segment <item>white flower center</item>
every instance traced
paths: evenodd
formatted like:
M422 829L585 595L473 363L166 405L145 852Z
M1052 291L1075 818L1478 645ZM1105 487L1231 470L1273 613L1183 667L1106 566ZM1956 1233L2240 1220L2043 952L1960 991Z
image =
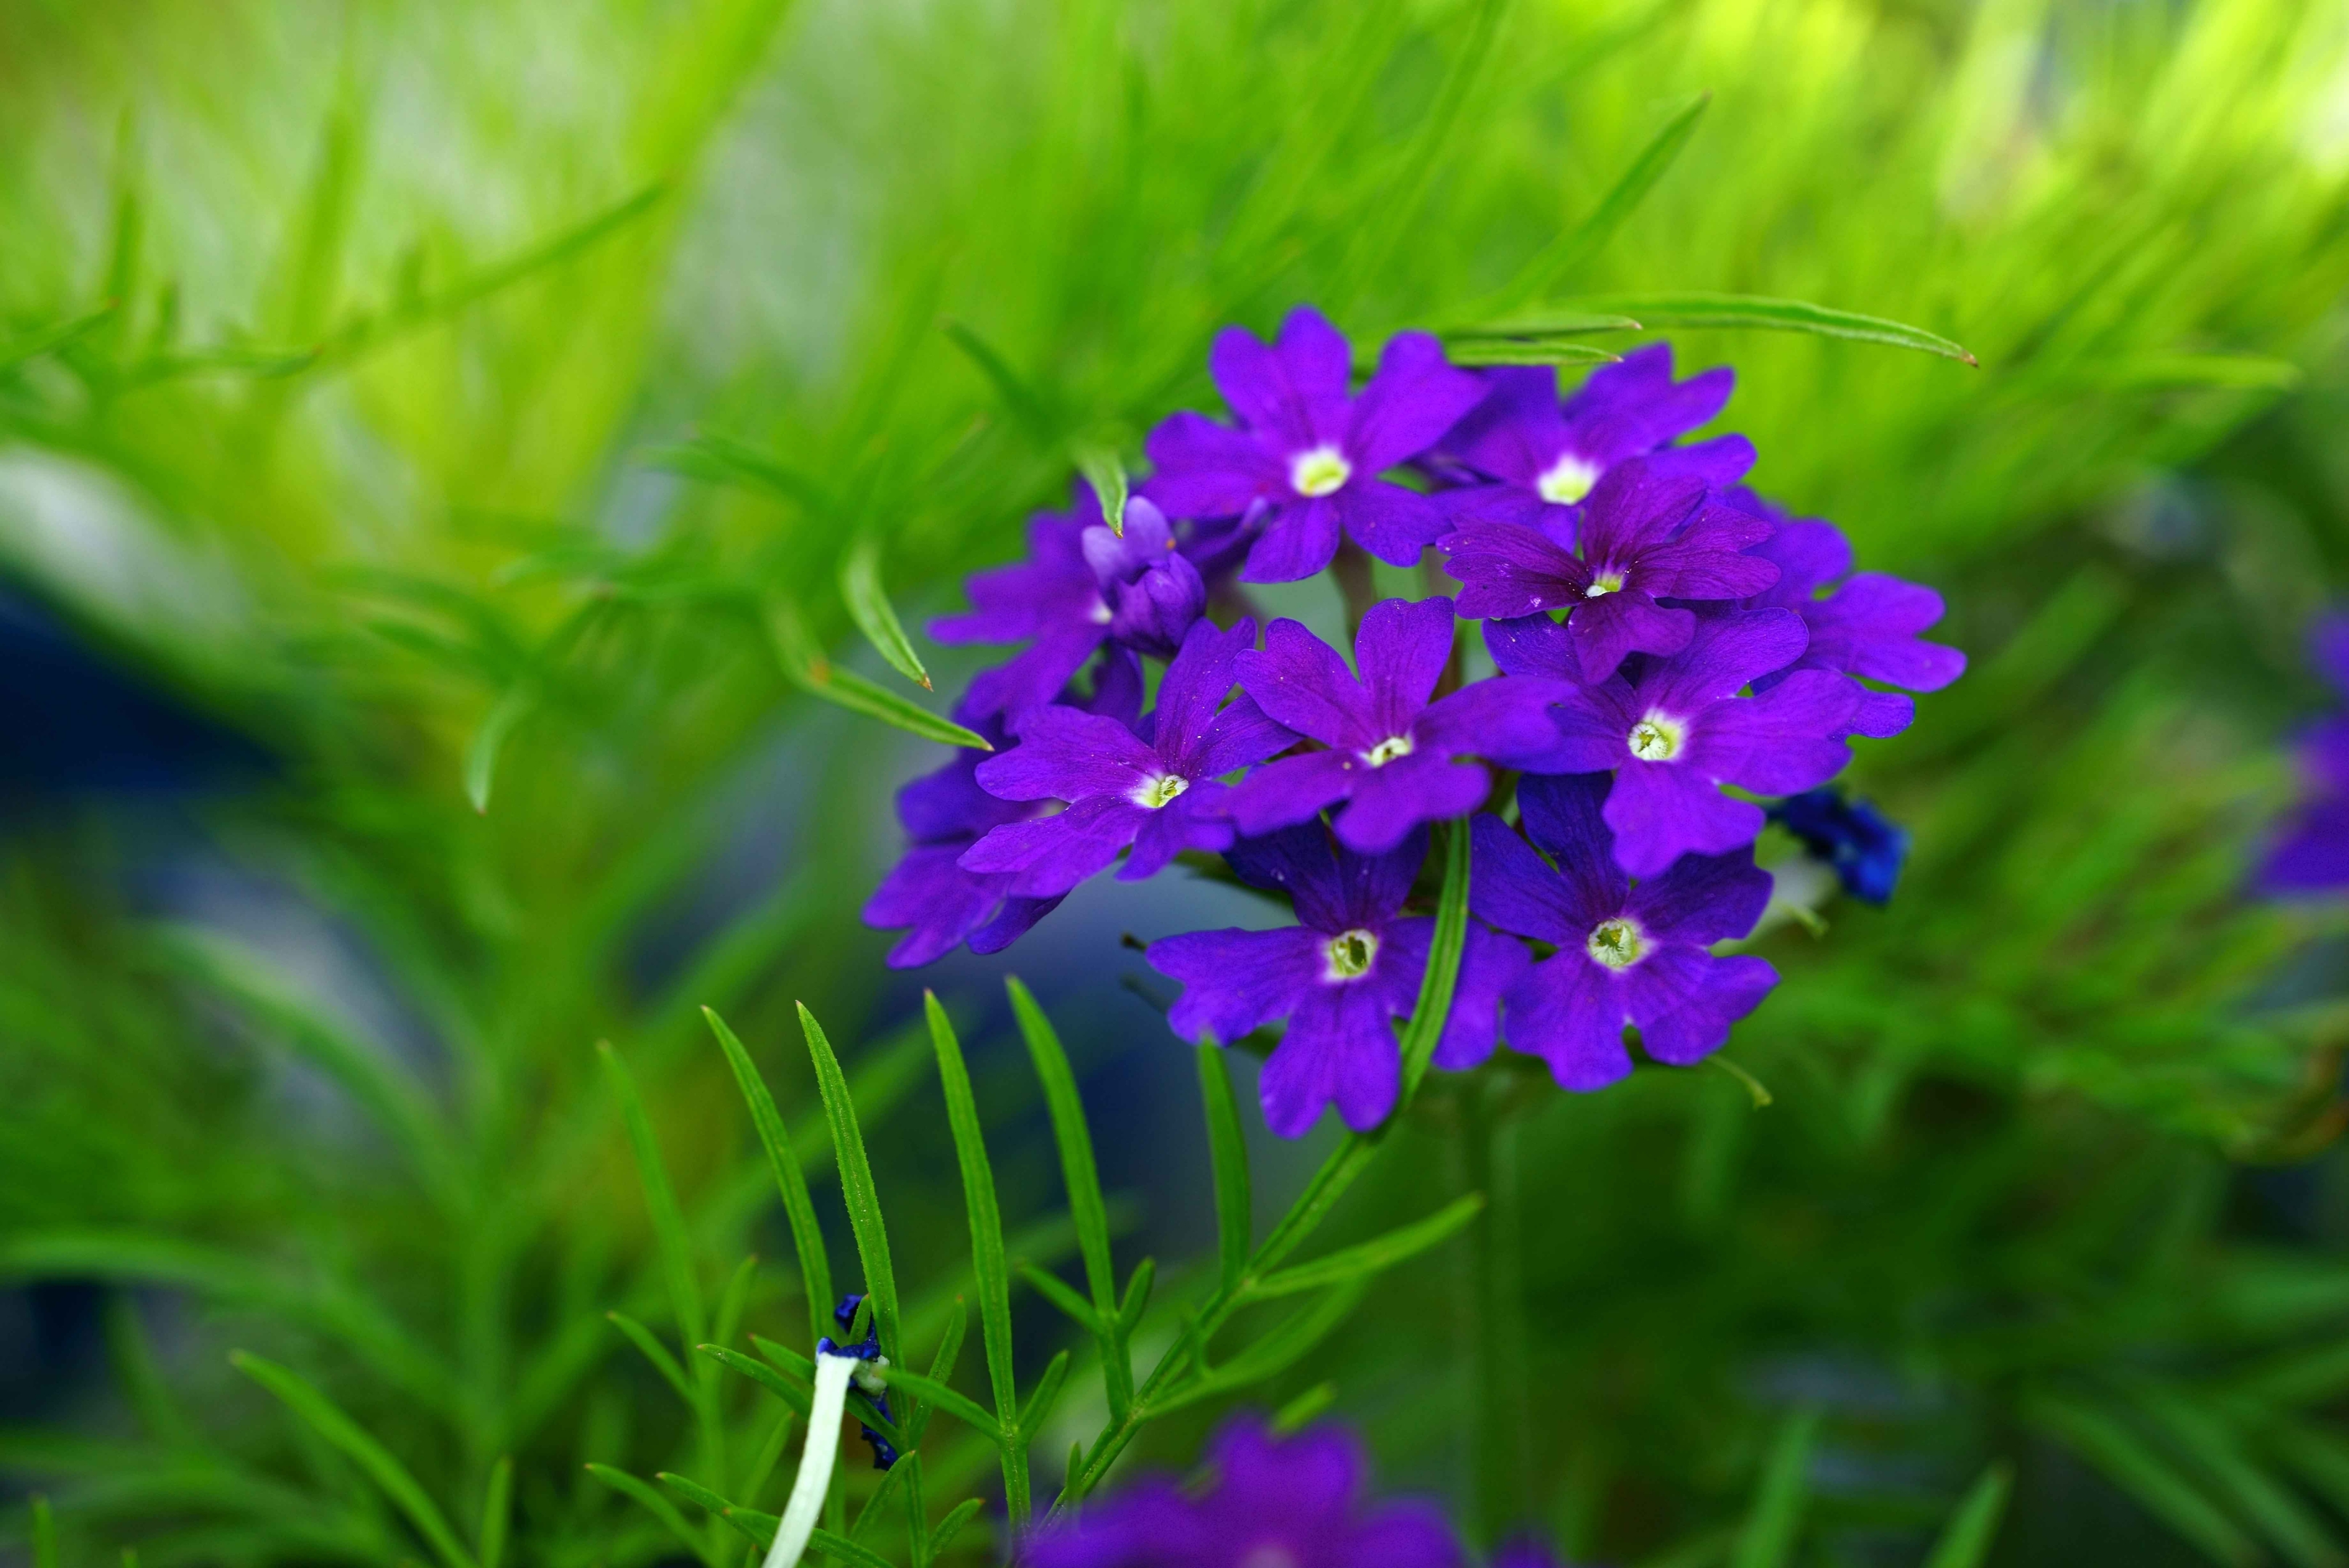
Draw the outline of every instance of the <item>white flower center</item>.
M1586 498L1602 472L1599 465L1568 452L1561 455L1552 466L1537 477L1537 487L1543 499L1553 504L1572 505Z
M1090 618L1093 624L1105 626L1111 624L1113 618L1113 612L1104 600L1097 597L1090 612Z
M1621 591L1624 585L1624 577L1620 573L1599 576L1585 590L1585 598L1595 598Z
M1292 488L1301 496L1317 497L1330 494L1343 486L1350 477L1351 465L1336 447L1325 444L1300 452L1292 457L1291 471Z
M1133 792L1130 798L1143 807L1154 810L1162 808L1190 787L1190 781L1181 775L1169 773L1146 780Z
M1326 947L1325 978L1333 981L1344 981L1358 979L1369 971L1373 963L1379 944L1377 936L1366 929L1354 929L1331 938Z
M1627 969L1640 960L1645 950L1644 934L1637 923L1628 918L1619 917L1601 922L1591 930L1585 947L1591 958L1603 966L1618 971Z
M1381 767L1393 761L1411 754L1415 748L1410 734L1402 733L1389 737L1361 754L1371 767Z
M1686 727L1682 722L1651 711L1633 727L1627 739L1629 749L1634 756L1649 763L1671 760L1684 746L1687 737Z

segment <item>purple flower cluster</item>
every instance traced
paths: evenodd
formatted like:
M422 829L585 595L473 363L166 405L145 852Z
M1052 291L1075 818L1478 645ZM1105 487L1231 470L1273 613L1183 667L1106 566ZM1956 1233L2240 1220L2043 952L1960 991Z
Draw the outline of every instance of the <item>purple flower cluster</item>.
M1471 930L1435 1065L1473 1068L1501 1041L1546 1061L1563 1087L1595 1090L1631 1071L1627 1024L1648 1057L1675 1065L1702 1059L1776 981L1766 962L1710 950L1753 929L1773 885L1752 857L1769 797L1789 797L1780 819L1825 834L1822 790L1850 758L1849 738L1895 735L1914 719L1913 698L1955 680L1964 656L1919 639L1943 607L1932 590L1851 569L1850 546L1830 524L1791 518L1740 485L1755 454L1742 436L1682 441L1723 410L1733 379L1721 369L1677 383L1662 344L1599 371L1562 401L1551 370L1456 369L1430 336L1398 335L1357 390L1347 341L1314 311L1299 309L1269 346L1237 327L1217 337L1209 367L1231 419L1180 412L1158 426L1121 537L1081 486L1073 510L1034 519L1028 559L971 579L972 613L933 623L941 640L1021 644L1014 658L977 676L955 714L999 749L959 756L897 797L910 847L864 911L871 925L910 929L890 957L900 967L1008 945L1094 874L1148 878L1180 856L1219 856L1232 877L1285 900L1293 926L1194 932L1153 944L1149 962L1185 986L1169 1018L1182 1036L1228 1043L1284 1024L1259 1082L1269 1125L1295 1137L1332 1106L1354 1129L1373 1127L1393 1109L1402 1071L1396 1023L1415 1009L1433 936L1431 826L1472 835ZM1440 563L1459 592L1351 605L1360 628L1346 651L1289 618L1258 628L1243 584L1289 582L1331 567L1360 584L1371 556L1397 567ZM1889 892L1901 839L1870 816L1887 834L1844 855L1872 897ZM1466 680L1462 619L1480 621L1495 673Z
M2260 884L2266 892L2286 898L2319 897L2349 889L2349 714L2336 713L2319 722L2302 737L2297 753L2307 794L2284 823L2260 872ZM2317 669L2338 691L2349 698L2349 617L2333 616L2321 619L2311 637L2311 652Z

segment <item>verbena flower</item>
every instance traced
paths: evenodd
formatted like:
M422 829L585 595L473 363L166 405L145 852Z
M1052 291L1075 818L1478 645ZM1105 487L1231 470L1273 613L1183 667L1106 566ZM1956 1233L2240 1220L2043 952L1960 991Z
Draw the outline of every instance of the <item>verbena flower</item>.
M2349 716L2336 715L2321 722L2302 737L2297 751L2300 766L2309 794L2285 822L2263 862L2257 880L2263 892L2286 897L2319 895L2349 888ZM2312 636L2312 656L2316 667L2344 695L2349 695L2349 616L2321 619Z
M1088 1504L1077 1518L1031 1537L1019 1561L1028 1568L1461 1568L1464 1556L1440 1509L1419 1501L1372 1503L1366 1497L1367 1464L1359 1444L1340 1429L1324 1426L1286 1438L1276 1437L1256 1417L1241 1417L1226 1424L1208 1451L1213 1482L1203 1494L1189 1497L1168 1478L1144 1478L1113 1496Z
M1390 1114L1399 1093L1401 1053L1392 1022L1415 1007L1433 938L1433 919L1400 913L1425 856L1426 834L1418 829L1385 855L1360 856L1333 844L1319 822L1235 844L1225 855L1234 872L1250 885L1289 894L1299 925L1269 930L1218 929L1162 939L1147 949L1148 962L1186 987L1170 1012L1170 1024L1182 1037L1234 1043L1263 1025L1286 1018L1288 1029L1261 1071L1259 1092L1268 1124L1280 1136L1300 1137L1333 1102L1350 1128L1368 1131ZM1439 1055L1480 1057L1491 1049L1499 995L1523 969L1524 950L1473 926Z
M1091 486L1079 481L1070 512L1039 514L1029 523L1030 556L1021 562L976 574L966 583L972 611L931 621L929 634L942 643L1029 643L1013 659L974 678L963 706L977 714L1012 713L1051 701L1102 645L1108 641L1161 657L1170 657L1188 628L1204 611L1207 593L1197 568L1175 546L1164 515L1143 500L1129 500L1124 539L1108 530Z
M864 1340L843 1345L828 1336L818 1339L819 1355L849 1358L885 1367L888 1362L880 1353L877 1326L871 1326ZM893 1445L878 1431L860 1422L860 1435L872 1450L874 1469L891 1469L899 1457ZM857 1386L869 1397L883 1417L895 1423L884 1385L861 1371L853 1376ZM834 1309L834 1319L843 1335L853 1332L856 1314L865 1297L853 1293L843 1297Z
M1879 814L1868 802L1847 795L1835 788L1820 788L1782 800L1769 807L1766 815L1800 841L1811 856L1833 868L1845 891L1867 902L1883 906L1889 899L1905 860L1910 838L1906 829Z
M1750 956L1714 958L1708 944L1747 935L1770 898L1771 878L1754 866L1751 852L1681 857L1666 874L1631 884L1619 869L1600 806L1609 790L1603 774L1521 779L1517 799L1526 834L1555 858L1553 867L1496 816L1484 813L1474 820L1470 907L1478 917L1502 929L1557 946L1505 993L1505 1033L1514 1048L1544 1058L1562 1088L1590 1092L1623 1078L1633 1066L1622 1036L1626 1023L1638 1026L1646 1054L1671 1065L1691 1065L1723 1044L1733 1023L1752 1012L1778 980L1768 962Z
M1433 696L1452 655L1454 620L1452 600L1435 598L1415 603L1388 599L1368 610L1355 642L1359 682L1339 654L1297 621L1275 620L1267 631L1265 648L1241 655L1237 674L1244 690L1275 720L1329 748L1284 758L1255 770L1235 791L1229 805L1242 833L1255 835L1310 819L1326 807L1345 802L1333 825L1348 847L1371 855L1394 847L1418 824L1467 815L1484 802L1492 783L1485 767L1460 759L1477 755L1507 765L1546 753L1557 740L1545 706L1565 693L1559 682L1537 679L1483 680L1437 700Z
M1617 863L1636 877L1660 874L1683 853L1718 855L1753 842L1764 824L1761 807L1720 794L1722 783L1775 796L1819 786L1842 769L1850 753L1843 740L1859 700L1859 689L1845 676L1806 670L1752 697L1738 696L1742 688L1794 662L1806 645L1803 621L1791 610L1773 607L1702 621L1688 648L1670 659L1648 660L1596 686L1569 688L1554 710L1561 740L1537 766L1544 774L1614 774L1604 808ZM1542 618L1487 624L1486 639L1499 666L1514 677L1554 675L1574 668L1566 629Z
M1680 448L1669 444L1718 415L1733 389L1733 371L1719 367L1675 385L1670 345L1651 344L1594 373L1561 407L1554 369L1510 366L1484 372L1489 394L1437 444L1438 463L1447 476L1483 481L1559 511L1545 519L1571 543L1574 508L1590 494L1609 470L1630 459L1647 457L1661 473L1692 476L1715 486L1735 483L1753 465L1754 451L1744 436L1729 435ZM1458 491L1446 497L1446 504L1476 501L1473 492Z
M1018 745L977 764L974 778L982 789L1011 802L1064 801L1065 811L994 827L961 855L958 864L965 871L1009 875L1009 894L1016 898L1055 898L1105 867L1131 845L1121 878L1133 881L1154 875L1183 849L1226 849L1236 836L1220 776L1278 753L1296 739L1245 696L1218 710L1233 685L1235 659L1255 641L1255 623L1245 618L1226 632L1202 619L1194 624L1163 678L1155 708L1138 733L1119 719L1058 705L1031 710L1019 722Z
M1747 601L1744 607L1788 607L1803 617L1810 638L1804 653L1789 670L1823 669L1884 682L1909 691L1931 692L1951 684L1966 669L1966 656L1960 649L1922 640L1918 635L1940 620L1946 607L1938 591L1880 573L1852 574L1852 547L1841 531L1824 520L1795 518L1742 488L1727 495L1727 503L1774 524L1776 532L1749 552L1778 566L1778 581ZM1863 688L1851 732L1878 738L1898 734L1913 721L1915 703L1907 695Z
M1272 347L1237 327L1218 334L1211 354L1210 373L1238 424L1227 427L1195 412L1176 413L1151 431L1146 451L1154 470L1143 493L1174 517L1246 516L1257 532L1241 576L1251 582L1286 582L1308 577L1330 564L1342 535L1390 564L1410 566L1444 528L1442 515L1426 497L1379 476L1421 453L1485 394L1483 383L1446 362L1439 341L1424 333L1403 333L1388 341L1377 372L1357 396L1349 393L1352 353L1344 337L1316 311L1303 306L1290 312Z
M1541 513L1556 511L1520 491L1501 491L1485 506L1455 510L1456 528L1437 542L1450 574L1463 583L1460 613L1475 618L1516 618L1563 610L1584 681L1604 681L1633 650L1667 656L1687 646L1698 618L1691 608L1661 607L1658 599L1731 600L1759 593L1778 580L1779 567L1745 548L1770 537L1770 524L1747 513L1709 500L1702 481L1659 472L1644 461L1631 460L1610 468L1583 506L1578 534L1544 530Z

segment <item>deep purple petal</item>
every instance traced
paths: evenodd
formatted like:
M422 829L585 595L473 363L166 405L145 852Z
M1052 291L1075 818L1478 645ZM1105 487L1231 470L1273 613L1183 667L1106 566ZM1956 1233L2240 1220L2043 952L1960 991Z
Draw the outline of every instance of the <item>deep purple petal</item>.
M1467 528L1476 524L1498 524L1523 526L1539 531L1547 514L1560 512L1572 518L1572 509L1549 506L1533 490L1515 484L1485 483L1434 492L1429 497L1452 528ZM1559 544L1561 548L1571 548L1571 535Z
M1630 762L1619 772L1604 809L1604 819L1616 835L1614 853L1618 865L1635 877L1659 876L1684 853L1723 854L1753 842L1764 824L1761 807L1721 794L1710 780L1684 766L1670 762Z
M2349 616L2335 613L2320 617L2311 629L2309 640L2312 662L2320 673L2344 695L2349 695Z
M1053 702L1107 637L1109 622L1105 619L1060 626L1039 637L1035 644L1004 664L981 672L973 678L963 706L973 713L1021 716L1039 706Z
M1019 722L1019 743L986 758L976 769L977 782L989 793L1013 802L1052 798L1077 801L1106 794L1126 795L1165 769L1157 753L1115 720L1055 704L1030 710Z
M1162 679L1156 701L1153 743L1160 758L1188 760L1200 752L1222 702L1237 682L1237 659L1255 643L1255 621L1245 618L1226 631L1202 618L1190 628ZM1240 764L1237 763L1206 771L1205 776L1214 776Z
M1596 569L1606 564L1628 565L1646 550L1664 544L1688 521L1702 501L1706 491L1701 481L1660 474L1645 462L1634 460L1609 468L1583 504L1579 527L1582 556Z
M1406 1501L1383 1505L1350 1532L1340 1559L1346 1568L1461 1568L1464 1561L1461 1548L1441 1509L1432 1502Z
M914 846L885 877L861 911L864 924L877 929L911 929L888 954L888 966L901 969L923 966L950 953L999 907L1009 877L975 875L957 865L966 842Z
M1365 614L1355 641L1356 660L1369 700L1368 721L1377 740L1405 733L1426 705L1444 670L1454 647L1454 623L1453 601L1444 597L1414 602L1395 598L1374 603Z
M1698 617L1688 609L1661 607L1643 591L1613 592L1588 601L1572 610L1566 624L1585 683L1602 682L1616 673L1625 657L1635 650L1669 657L1688 647L1697 631Z
M1640 682L1640 696L1672 714L1686 715L1728 696L1761 676L1783 669L1802 656L1809 638L1803 617L1789 609L1774 607L1703 619L1688 647L1653 678Z
M1511 522L1468 522L1436 542L1445 557L1445 570L1464 586L1459 598L1459 614L1476 619L1509 619L1582 604L1592 577L1581 561L1533 526Z
M1226 807L1228 787L1211 781L1196 784L1168 805L1148 814L1135 834L1132 851L1117 874L1120 881L1140 881L1154 876L1183 850L1224 851L1234 843L1237 833Z
M1335 1104L1348 1127L1359 1133L1375 1128L1392 1108L1400 1087L1400 1052L1388 1013L1374 992L1362 985L1321 983L1300 1002L1283 1038L1265 1064L1259 1077L1259 1093L1268 1126L1278 1135L1296 1138L1309 1130L1325 1106Z
M1350 1519L1367 1476L1367 1461L1357 1440L1340 1427L1323 1425L1284 1438L1274 1435L1258 1417L1243 1414L1229 1420L1214 1438L1208 1457L1218 1478L1216 1489L1205 1501L1205 1511L1226 1521L1280 1522L1307 1527L1343 1527Z
M1339 513L1330 496L1278 503L1265 513L1261 532L1250 549L1240 580L1254 583L1278 583L1302 580L1324 569L1335 556L1340 540Z
M1176 1034L1195 1041L1208 1034L1226 1044L1237 1041L1263 1024L1288 1015L1320 982L1326 938L1301 927L1257 931L1226 929L1165 938L1150 945L1144 956L1153 967L1186 986L1168 1015Z
M1812 661L1913 691L1934 691L1952 682L1965 669L1965 656L1958 649L1918 640L1916 634L1940 619L1944 602L1935 590L1879 574L1865 573L1854 576L1826 600L1804 607L1805 618L1812 628Z
M1297 741L1294 732L1268 717L1253 699L1243 694L1219 712L1208 728L1198 751L1188 758L1197 778L1216 778L1237 769L1253 765L1278 754Z
M1681 535L1641 555L1631 579L1652 595L1697 601L1740 599L1764 592L1777 581L1780 568L1764 557L1742 552L1767 538L1767 524L1721 504L1706 504Z
M1715 489L1734 484L1748 473L1756 461L1756 451L1747 437L1733 433L1684 445L1664 447L1650 452L1645 460L1659 476L1696 479Z
M1545 614L1486 621L1484 629L1485 643L1504 674L1582 682L1581 670L1566 627L1550 620Z
M1472 823L1473 868L1470 883L1470 909L1476 917L1507 931L1561 945L1581 943L1598 920L1614 913L1619 903L1594 915L1589 901L1539 857L1530 846L1495 815L1478 814Z
M2259 886L2268 894L2287 897L2333 894L2349 888L2349 796L2326 796L2306 804L2287 819L2282 836L2267 856L2259 875Z
M1610 775L1600 772L1561 775L1527 774L1518 783L1517 802L1527 836L1555 858L1558 875L1565 882L1578 940L1587 936L1592 926L1622 911L1629 886L1612 854L1613 836L1605 821L1603 809L1613 782Z
M1850 732L1863 690L1847 678L1826 670L1801 670L1758 696L1726 700L1712 704L1692 719L1684 765L1707 776L1766 794L1794 794L1826 783L1847 763L1851 752L1841 737Z
M1488 390L1485 398L1443 439L1442 447L1475 471L1530 490L1565 448L1568 433L1558 403L1556 370L1540 367L1506 367L1483 372Z
M1904 732L1913 722L1915 715L1915 701L1903 693L1878 691L1863 688L1848 725L1848 733L1880 739L1892 737Z
M1505 999L1505 1032L1514 1049L1543 1058L1561 1088L1575 1092L1592 1092L1629 1076L1633 1064L1621 1037L1626 1013L1619 984L1577 943L1536 964Z
M1722 856L1684 855L1662 875L1642 882L1630 895L1625 907L1658 941L1701 945L1748 936L1768 902L1774 883L1769 874L1755 867L1750 847Z
M1268 346L1243 328L1228 327L1217 335L1210 352L1210 374L1227 405L1246 426L1283 454L1306 449L1337 435L1345 406L1350 353L1342 337L1316 314L1300 307L1285 321L1277 346Z
M1378 721L1369 700L1339 653L1297 621L1282 618L1269 624L1262 649L1239 652L1234 664L1238 683L1273 720L1298 732L1333 746L1368 745L1383 737L1371 733Z
M995 916L970 934L967 943L972 952L983 956L1004 950L1062 903L1061 897L1040 898L1008 897Z
M1524 978L1533 961L1524 943L1473 923L1468 926L1453 1003L1433 1057L1433 1065L1451 1072L1473 1067L1489 1057L1498 1039L1501 998ZM1423 921L1402 921L1393 929L1399 937L1405 927L1421 927ZM1432 937L1433 920L1425 920L1422 944Z
M1332 818L1332 827L1340 842L1360 854L1379 855L1393 850L1419 825L1468 815L1483 804L1491 789L1491 777L1483 766L1416 752L1376 768L1363 768L1356 774L1349 804Z
M1342 436L1349 401L1353 353L1345 337L1314 307L1301 305L1292 308L1283 320L1275 350L1283 375L1296 394L1297 405L1307 411L1310 442L1336 442Z
M1482 400L1485 389L1474 375L1448 364L1439 339L1424 332L1404 332L1387 341L1378 369L1354 403L1344 447L1359 475L1376 475L1425 452L1464 414Z
M1378 559L1397 566L1409 567L1418 564L1424 550L1447 530L1449 522L1428 496L1382 480L1357 478L1329 497L1348 536Z
M964 853L960 863L965 869L979 873L1011 874L1010 895L1030 898L1058 898L1111 865L1154 815L1146 808L1117 795L1098 795L1081 801L1057 815L995 828Z
M1750 553L1779 566L1780 580L1766 591L1762 601L1765 605L1802 606L1811 602L1817 589L1851 571L1852 553L1848 540L1830 523L1809 520L1779 520L1775 535L1750 548ZM1728 498L1733 503L1748 499L1759 509L1768 504L1741 492Z
M1312 820L1322 809L1350 795L1368 767L1350 752L1319 751L1286 757L1258 766L1236 786L1227 803L1240 833L1253 837Z
M1751 1013L1777 981L1776 971L1765 961L1747 955L1716 959L1693 947L1664 947L1631 967L1625 974L1626 1008L1640 1030L1642 1049L1657 1061L1678 1066L1692 1065L1724 1043L1734 1022Z
M1565 407L1564 415L1575 450L1609 465L1648 452L1711 421L1720 413L1734 388L1733 371L1721 367L1674 385L1670 344L1660 343L1633 351L1619 363L1595 370Z
M1555 704L1571 700L1578 690L1562 681L1512 676L1476 680L1435 701L1420 717L1412 730L1419 750L1444 756L1475 754L1509 767L1525 767L1551 756L1558 747L1559 731L1551 712Z
M1171 516L1181 518L1228 515L1243 513L1253 501L1287 493L1288 473L1284 464L1253 435L1226 426L1197 413L1185 411L1170 416L1153 430L1144 447L1154 472L1140 492Z

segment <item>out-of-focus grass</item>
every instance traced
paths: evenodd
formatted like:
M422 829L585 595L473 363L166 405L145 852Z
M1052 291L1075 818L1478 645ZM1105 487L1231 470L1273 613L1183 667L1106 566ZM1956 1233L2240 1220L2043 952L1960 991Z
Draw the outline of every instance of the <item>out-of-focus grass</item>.
M388 1002L357 1023L264 930L223 953L125 913L105 836L14 858L0 1001L0 1217L36 1241L65 1225L210 1237L385 1297L464 1383L465 1402L421 1407L313 1352L438 1490L469 1499L511 1442L546 1560L648 1553L572 1487L578 1457L661 1456L671 1432L614 1378L591 1386L601 1308L644 1293L640 1233L586 1043L626 1043L672 1127L700 1127L726 1104L714 1057L679 1069L707 1001L768 1041L794 994L843 1021L877 989L880 942L848 918L875 870L874 742L775 742L799 721L755 612L785 595L841 639L835 563L870 536L901 599L938 601L955 573L1014 551L1023 513L1061 494L1078 443L1123 445L1169 406L1203 401L1207 337L1311 298L1361 336L1570 296L1697 290L1788 296L1910 321L1966 343L1982 366L1768 333L1678 335L1688 360L1733 359L1763 487L1851 531L1865 562L1940 582L1976 669L1899 742L1866 748L1861 782L1918 829L1918 860L1895 908L1768 940L1789 983L1731 1048L1804 1108L1757 1139L1840 1128L1831 1153L1741 1170L1712 1105L1662 1086L1542 1113L1563 1168L1619 1280L1694 1274L1713 1304L1658 1308L1699 1374L1672 1397L1557 1405L1621 1425L1638 1546L1710 1518L1747 1438L1703 1417L1760 1349L1868 1328L1785 1285L1932 1284L1915 1248L1638 1249L1652 1192L1602 1178L1630 1151L1685 1168L1702 1234L1768 1237L1889 1165L1888 1192L2007 1191L2018 1146L2034 1179L2114 1149L2285 1151L2324 1132L2334 1017L2260 989L2310 928L2239 898L2246 845L2281 794L2294 631L2342 558L2341 473L2310 413L2341 373L2332 327L2349 244L2349 22L2321 3L2209 0L2179 7L1773 0L1623 4L872 5L700 3L25 7L0 13L0 544L11 572L160 680L254 732L285 760L278 786L204 812L211 841L326 914ZM429 1203L396 1161L342 1159L253 1107L288 1050L355 1084L404 1042L461 1177ZM2087 1272L2138 1220L2126 1203L1984 1245L1983 1271ZM790 874L689 919L753 789L774 787ZM1712 94L1678 161L1605 243L1554 252L1695 93ZM2321 384L2211 471L2182 544L2137 526L2155 484L2313 376ZM2115 1337L2002 1359L1917 1331L1997 1397L2123 1355ZM200 1530L233 1521L241 1556L377 1552L381 1521L326 1542L207 1490ZM1373 1409L1429 1318L1398 1313L1329 1375ZM1984 1096L1980 1147L1920 1146L1949 1094ZM731 1150L679 1136L681 1179L709 1194ZM1561 1386L1630 1342L1558 1337ZM710 1245L744 1250L745 1206L710 1199ZM466 801L468 763L495 782L486 816ZM1688 1492L1658 1496L1687 1447Z

